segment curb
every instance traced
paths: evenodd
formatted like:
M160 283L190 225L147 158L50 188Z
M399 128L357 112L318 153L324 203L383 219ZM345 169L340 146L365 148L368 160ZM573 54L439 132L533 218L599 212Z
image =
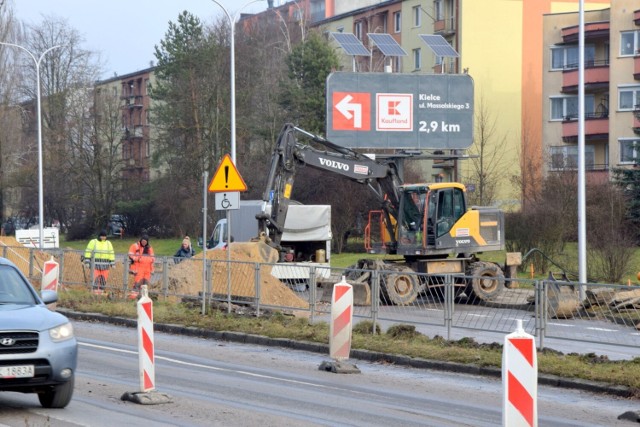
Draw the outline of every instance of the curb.
M154 330L166 333L221 340L246 344L286 348L324 354L329 355L329 345L281 338L272 338L259 335L227 331L214 331L174 324L166 324L154 323ZM416 368L500 378L503 374L500 368L425 359L366 350L352 349L350 353L352 359L357 359L372 362L381 362ZM599 394L606 394L626 398L635 397L633 390L626 386L619 386L587 380L566 378L548 374L538 376L538 384L561 388L579 390ZM133 328L137 328L137 320L108 316L98 313L81 313L58 308L57 311L71 319L87 321L95 321Z

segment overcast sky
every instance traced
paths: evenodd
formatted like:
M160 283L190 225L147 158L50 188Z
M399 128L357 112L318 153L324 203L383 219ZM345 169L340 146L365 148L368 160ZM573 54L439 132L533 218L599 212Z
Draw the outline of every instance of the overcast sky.
M210 0L13 0L14 8L18 19L28 24L39 24L44 16L53 16L66 18L70 26L78 31L86 39L83 48L101 53L105 70L102 77L107 78L113 77L115 73L122 75L148 68L151 61L155 61L154 46L162 40L168 28L168 21L176 22L179 14L186 10L198 17L202 22L209 23L225 16L222 8ZM250 0L219 0L233 18L242 6L247 4ZM242 13L264 11L267 7L267 1L263 0L242 8Z

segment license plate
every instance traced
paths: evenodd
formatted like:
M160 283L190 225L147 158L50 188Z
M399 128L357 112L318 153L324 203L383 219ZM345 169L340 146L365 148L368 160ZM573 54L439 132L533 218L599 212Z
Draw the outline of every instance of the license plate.
M22 365L18 366L0 366L0 378L6 379L15 378L27 378L34 377L34 365Z

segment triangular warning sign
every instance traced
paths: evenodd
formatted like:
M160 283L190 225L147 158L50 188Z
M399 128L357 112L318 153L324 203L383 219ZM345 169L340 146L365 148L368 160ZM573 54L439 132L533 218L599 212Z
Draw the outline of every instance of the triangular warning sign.
M247 186L238 171L228 154L226 154L215 173L209 185L208 190L210 192L227 192L232 191L243 192L247 190Z

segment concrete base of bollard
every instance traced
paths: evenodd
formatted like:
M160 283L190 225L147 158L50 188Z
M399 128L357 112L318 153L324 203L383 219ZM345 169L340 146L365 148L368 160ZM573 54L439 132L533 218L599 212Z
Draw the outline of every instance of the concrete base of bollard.
M361 373L360 369L354 364L345 362L335 361L324 361L319 365L319 370L336 373L349 374L357 373Z
M121 396L121 400L125 401L129 401L135 403L145 405L152 405L168 403L172 403L172 399L169 395L155 391L148 392L126 392Z
M637 423L640 423L640 411L628 411L616 417L619 420L624 420L633 421Z

